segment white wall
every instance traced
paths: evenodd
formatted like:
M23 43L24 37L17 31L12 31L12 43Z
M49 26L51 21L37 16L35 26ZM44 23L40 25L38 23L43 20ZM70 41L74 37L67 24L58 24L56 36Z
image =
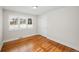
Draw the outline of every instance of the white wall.
M2 46L3 41L2 43L3 37L3 33L2 35L3 31L2 29L4 28L2 26L3 22L2 24L3 20L3 14L1 6L0 9L0 51Z
M79 50L79 7L63 7L65 8L61 8L53 11L49 11L49 12L38 17L38 33L47 37L53 40L68 46L76 49Z
M2 15L3 17L2 12L2 8L0 6L0 42L2 39Z
M30 35L35 34L37 33L37 29L36 20L36 16L25 14L21 13L8 10L4 10L4 14L3 12L4 16L4 22L3 20L4 24L3 27L4 25L4 34L3 32L4 37L3 35L4 41L8 41L13 40L17 38L25 37ZM9 31L8 24L8 17L9 15L20 16L31 17L33 20L33 28L27 29L18 30L14 31Z

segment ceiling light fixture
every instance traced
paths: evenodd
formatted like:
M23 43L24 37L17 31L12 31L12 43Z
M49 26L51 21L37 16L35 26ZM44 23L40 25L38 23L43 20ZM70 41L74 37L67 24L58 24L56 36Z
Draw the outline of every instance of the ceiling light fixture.
M33 6L33 9L37 9L39 7L37 6Z

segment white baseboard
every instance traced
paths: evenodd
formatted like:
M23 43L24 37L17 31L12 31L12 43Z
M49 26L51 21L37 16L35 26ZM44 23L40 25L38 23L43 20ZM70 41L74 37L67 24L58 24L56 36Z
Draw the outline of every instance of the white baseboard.
M4 40L3 42L7 42L15 40L22 38L24 38L35 35L39 35L37 34L30 34L28 35L17 38L13 38L8 40Z

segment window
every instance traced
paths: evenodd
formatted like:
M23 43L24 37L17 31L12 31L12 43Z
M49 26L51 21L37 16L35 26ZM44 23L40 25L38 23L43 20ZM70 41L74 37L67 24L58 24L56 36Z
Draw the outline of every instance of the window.
M29 28L32 28L33 26L32 22L32 18L29 18L17 16L9 16L9 30L17 30Z
M18 29L18 19L16 18L10 18L9 21L9 30L16 30ZM15 29L15 28L16 28L17 29Z
M31 18L28 18L28 28L32 29L31 28L33 27L32 20Z
M28 18L28 25L32 25L32 19L30 18Z
M26 23L26 19L24 19L20 18L20 28L25 29L27 24Z

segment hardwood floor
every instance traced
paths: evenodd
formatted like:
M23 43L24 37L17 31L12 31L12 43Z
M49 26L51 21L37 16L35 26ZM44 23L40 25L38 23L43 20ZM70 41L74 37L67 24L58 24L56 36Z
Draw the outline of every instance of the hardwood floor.
M5 42L3 46L1 51L4 52L76 52L77 50L71 48L56 42L52 41L45 37L40 35L33 35L35 36L31 36L29 37L23 38L16 40L8 42Z

